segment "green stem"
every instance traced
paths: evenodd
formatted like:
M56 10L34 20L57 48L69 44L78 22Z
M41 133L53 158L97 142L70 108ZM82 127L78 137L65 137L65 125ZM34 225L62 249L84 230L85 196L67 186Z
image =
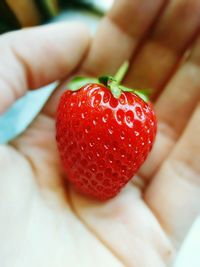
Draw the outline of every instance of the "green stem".
M99 83L104 85L110 90L112 94L115 98L119 98L120 97L122 92L130 92L136 94L146 102L149 102L148 98L149 90L146 89L138 90L121 85L121 83L128 69L129 65L128 61L127 61L123 63L123 64L119 69L114 77L110 76L102 76L97 79L89 77L76 77L68 84L68 88L73 91L79 90L81 87L88 83Z
M125 74L126 74L129 67L129 62L127 61L125 61L122 66L121 66L117 72L114 77L115 81L119 84L121 83L125 76Z

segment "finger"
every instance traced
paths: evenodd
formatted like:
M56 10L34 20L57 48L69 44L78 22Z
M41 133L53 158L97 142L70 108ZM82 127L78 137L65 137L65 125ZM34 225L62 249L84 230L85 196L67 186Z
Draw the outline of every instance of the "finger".
M157 22L154 29L136 57L130 69L125 82L139 88L154 88L154 97L167 81L175 69L184 52L192 42L200 26L200 18L199 14L200 6L200 0L172 0L163 14Z
M156 109L159 121L164 121L173 129L176 134L176 136L181 133L189 118L200 98L200 62L200 35L191 55L185 64L181 66L179 70L176 75L168 85L156 103ZM176 116L173 115L176 114Z
M150 185L145 194L145 200L155 213L160 219L167 232L175 242L179 245L191 225L200 212L200 164L199 166L200 158L200 144L199 140L200 132L200 103L196 109L194 114L185 131L174 149Z
M159 123L158 128L157 140L150 156L140 170L140 174L146 179L150 179L170 152L176 141L182 132L190 117L197 104L200 99L200 53L200 35L192 50L191 54L188 59L179 69L176 74L171 80L156 102L155 107Z
M62 78L69 73L79 64L85 53L88 45L89 36L86 28L78 23L61 23L53 25L37 27L3 35L0 38L0 109L0 113L4 111L12 103L19 97L26 93L27 89L31 89L39 87L58 79Z
M166 3L166 0L148 0L150 1L143 0L136 0L132 1L128 0L117 0L113 7L106 17L102 20L91 48L83 66L84 70L95 75L99 74L108 73L113 74L120 65L127 59L129 59L135 50L139 42L148 30L154 20L161 10L162 6Z

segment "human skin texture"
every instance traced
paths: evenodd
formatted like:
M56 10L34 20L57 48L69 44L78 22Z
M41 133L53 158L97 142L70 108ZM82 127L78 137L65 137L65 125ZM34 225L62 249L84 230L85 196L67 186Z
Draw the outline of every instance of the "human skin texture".
M55 114L59 98L66 86L66 81L58 88L42 111L25 133L7 145L0 145L0 266L8 267L57 266L88 267L92 266L107 267L127 266L132 267L165 267L170 265L191 225L200 211L200 141L200 104L200 37L198 37L200 0L173 0L169 1L159 0L117 0L108 14L100 23L96 36L91 40L87 28L77 23L64 23L5 34L0 37L0 112L3 113L6 109L29 89L35 89L57 79L68 80L71 76L80 73L97 76L107 73L113 74L125 60L130 60L130 68L124 83L132 87L146 87L154 89L152 98L158 119L158 132L156 142L151 154L140 170L136 178L131 181L117 197L102 203L80 195L68 184L64 182L64 173L60 163L55 141ZM190 48L182 61L183 54Z

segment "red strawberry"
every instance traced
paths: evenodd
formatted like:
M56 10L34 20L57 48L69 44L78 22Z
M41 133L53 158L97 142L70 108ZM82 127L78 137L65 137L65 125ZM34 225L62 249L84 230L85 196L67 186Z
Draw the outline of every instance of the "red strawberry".
M57 132L56 136L58 147L63 165L66 171L67 177L79 191L89 196L94 197L100 200L105 200L115 196L121 189L134 175L145 160L152 147L156 133L156 120L154 112L151 105L146 102L132 90L119 85L119 77L123 72L121 68L115 78L109 77L100 77L100 83L90 83L83 86L77 91L65 91L61 98L58 109L57 115L56 128ZM78 77L75 81L75 88L87 80Z

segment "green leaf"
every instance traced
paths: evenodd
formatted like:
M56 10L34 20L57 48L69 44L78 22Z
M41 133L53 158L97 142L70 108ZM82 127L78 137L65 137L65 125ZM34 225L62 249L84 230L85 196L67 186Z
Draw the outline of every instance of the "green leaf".
M122 85L119 86L121 90L125 92L129 92L133 93L137 95L141 98L146 102L149 102L149 97L151 93L152 90L150 89L134 89L126 87Z
M139 91L140 90L136 90L133 92L146 102L149 102L149 97L145 94Z
M79 76L74 78L68 83L67 88L72 91L76 91L80 89L83 86L90 83L98 83L98 80L96 78L88 77L83 77Z
M135 89L134 92L136 94L140 97L146 102L149 102L149 99L151 94L153 90L151 89L147 89L149 88L145 89Z
M147 88L145 89L137 89L137 91L138 91L143 94L144 94L149 97L152 93L153 91L153 89L151 88Z
M121 66L117 72L114 77L117 83L120 84L124 78L125 75L129 67L129 62L127 61L125 61L122 66Z
M136 91L134 89L126 87L122 85L119 85L120 89L125 92L130 92L134 93Z
M115 98L119 98L120 97L122 92L128 92L136 94L146 102L149 102L149 97L152 91L151 89L135 89L124 86L119 83L123 80L123 79L127 71L129 66L129 62L125 62L120 68L117 73L114 77L112 76L107 75L102 76L97 79L92 77L75 77L68 85L69 90L73 91L77 91L78 90L83 86L89 83L99 83L105 85L111 92Z

